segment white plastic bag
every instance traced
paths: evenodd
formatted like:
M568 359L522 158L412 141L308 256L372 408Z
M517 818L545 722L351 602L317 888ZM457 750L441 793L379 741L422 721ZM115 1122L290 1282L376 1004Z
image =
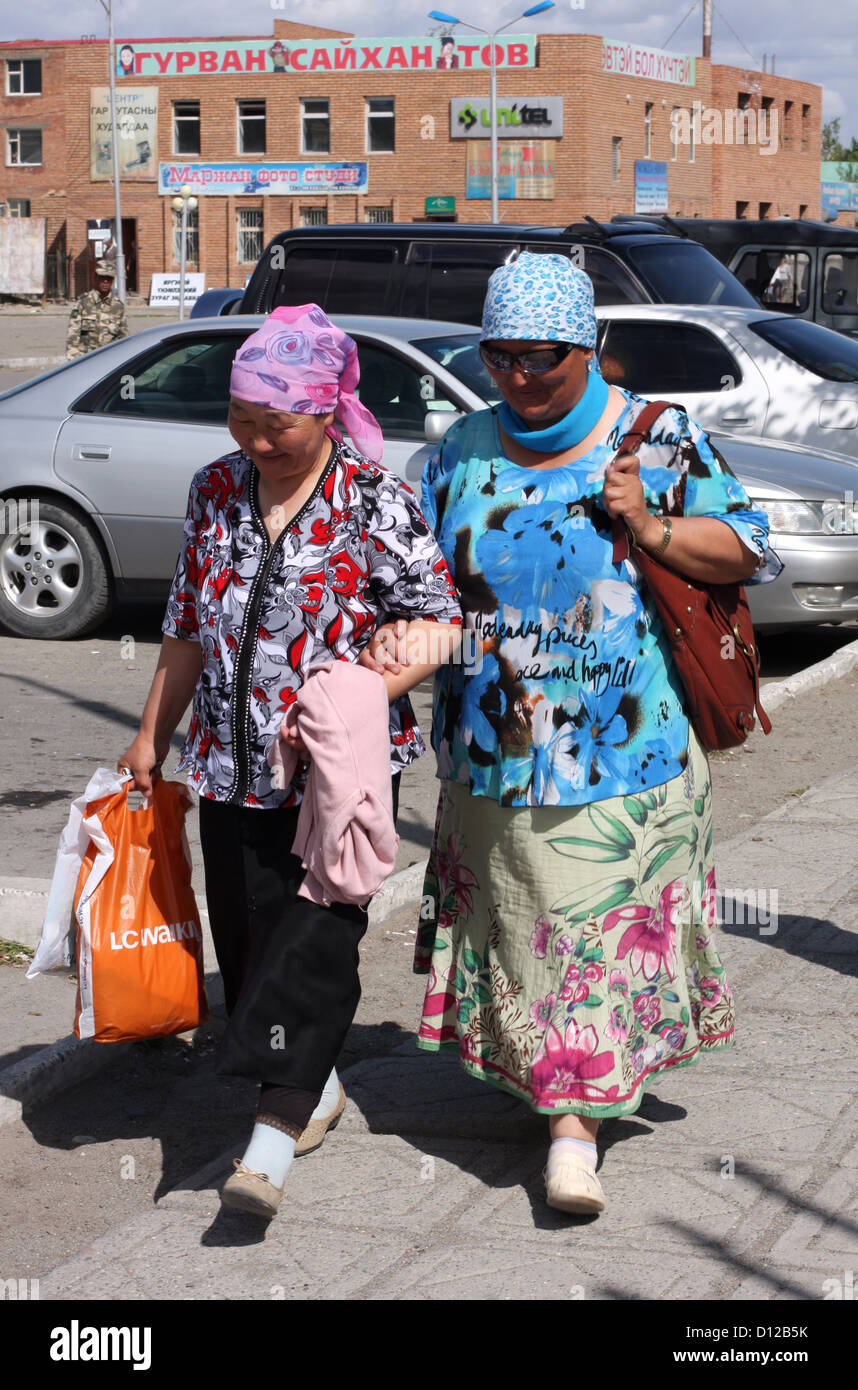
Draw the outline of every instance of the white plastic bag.
M94 891L113 859L112 847L102 834L97 818L87 822L84 817L86 805L117 792L130 780L130 775L100 767L91 778L85 792L72 803L68 822L61 835L41 938L32 963L27 972L28 979L62 965L69 966L73 958L70 943L70 933L74 924L74 899L83 858L91 840L95 840L100 851L88 883Z

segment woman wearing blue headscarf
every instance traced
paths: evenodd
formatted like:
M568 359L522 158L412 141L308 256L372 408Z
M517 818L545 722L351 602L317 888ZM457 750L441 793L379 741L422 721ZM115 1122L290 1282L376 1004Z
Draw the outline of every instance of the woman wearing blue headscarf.
M421 922L414 969L430 974L418 1041L427 1050L455 1047L467 1072L523 1099L550 1119L547 1202L562 1211L597 1212L604 1208L595 1141L600 1119L634 1113L652 1077L733 1043L733 1002L716 946L710 776L707 760L683 709L683 693L663 629L632 562L614 563L611 528L619 516L639 546L688 578L719 583L748 579L764 561L768 525L704 433L678 406L664 411L635 455L617 458L618 446L647 402L607 384L598 371L592 283L564 257L526 253L491 276L484 312L481 355L503 402L457 421L427 464L422 504L460 591L475 660L436 673L433 739L442 791L423 904L434 903L433 919ZM683 515L667 520L675 498L683 497Z

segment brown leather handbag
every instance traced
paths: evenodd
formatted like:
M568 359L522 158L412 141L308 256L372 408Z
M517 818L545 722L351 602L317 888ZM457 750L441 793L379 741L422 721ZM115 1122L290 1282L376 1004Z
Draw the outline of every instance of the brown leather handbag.
M741 745L755 726L755 712L766 735L772 726L759 701L759 655L743 586L739 583L709 584L687 579L635 546L631 548L631 558L645 580L662 622L686 696L686 711L703 746L709 751ZM618 454L634 454L660 414L671 406L666 401L648 402L620 444ZM621 521L614 522L614 563L621 563L630 555L629 534ZM684 478L671 514L683 515Z

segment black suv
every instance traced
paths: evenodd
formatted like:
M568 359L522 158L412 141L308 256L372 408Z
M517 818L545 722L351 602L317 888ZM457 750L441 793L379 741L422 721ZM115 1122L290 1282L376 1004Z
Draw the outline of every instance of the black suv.
M812 220L781 218L774 220L653 217L649 219L654 228L679 234L700 243L722 262L765 307L804 318L852 336L858 336L858 230ZM616 215L612 225L627 229L633 221L629 215Z
M597 304L664 302L755 308L756 302L730 272L699 243L646 222L619 225L588 220L562 228L505 225L351 224L286 231L275 237L262 254L241 302L241 313L266 313L283 304L316 302L330 314L370 314L479 323L488 277L496 267L513 259L523 250L566 254L592 277Z

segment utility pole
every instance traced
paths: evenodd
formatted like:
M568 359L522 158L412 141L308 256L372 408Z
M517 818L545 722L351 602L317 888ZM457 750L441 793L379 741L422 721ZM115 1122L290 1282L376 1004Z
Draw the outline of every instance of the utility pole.
M114 214L115 228L114 232L116 269L115 292L120 301L126 302L125 260L123 248L121 210L121 199L119 165L119 134L116 105L115 70L116 66L113 12L113 0L99 0L109 19L109 79L114 191Z

